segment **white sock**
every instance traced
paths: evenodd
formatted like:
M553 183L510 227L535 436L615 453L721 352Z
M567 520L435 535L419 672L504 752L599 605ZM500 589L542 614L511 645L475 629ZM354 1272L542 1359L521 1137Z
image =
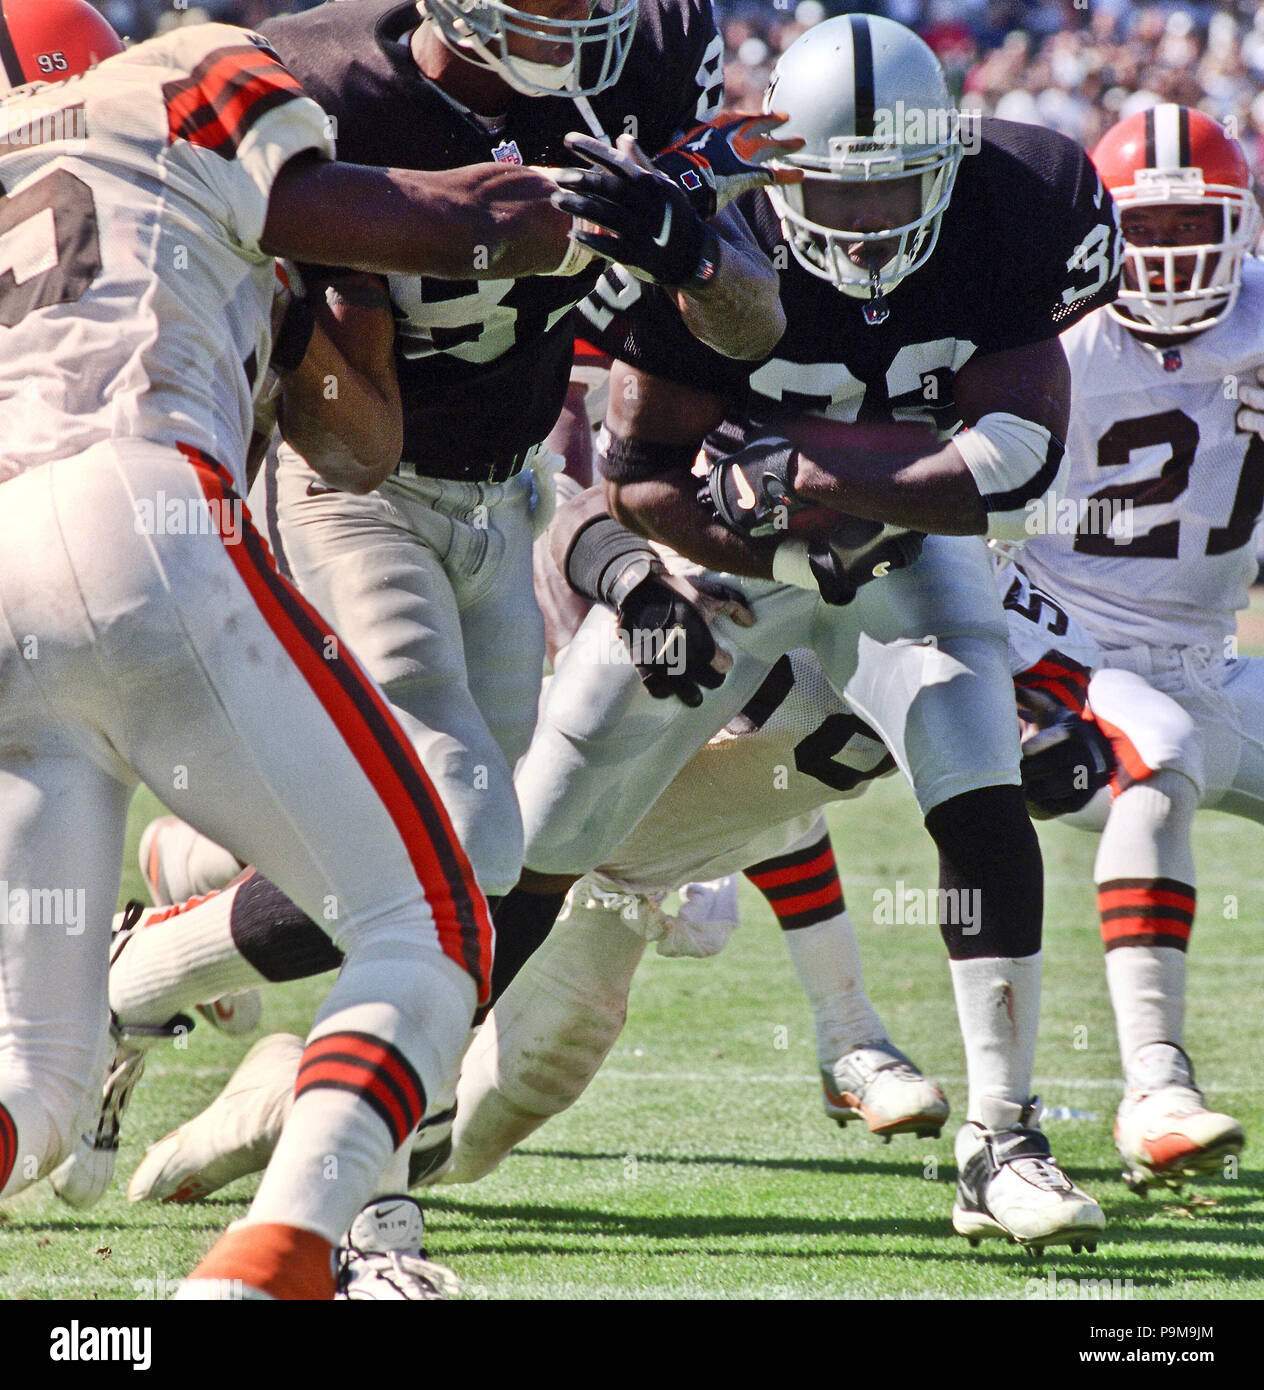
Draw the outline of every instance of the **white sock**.
M123 1024L161 1024L180 1011L231 992L269 983L237 950L231 930L232 903L238 890L235 886L178 910L160 907L145 916L109 971L110 1006Z
M981 958L949 961L966 1058L968 1085L967 1120L981 1121L985 1097L1025 1106L1031 1095L1040 1000L1041 952L1022 958Z
M378 1190L389 1165L404 1155L416 1121L429 1107L429 1097L451 1087L475 1004L475 983L457 965L432 948L406 945L398 939L351 953L320 1012L301 1061L294 1104L246 1220L250 1223L275 1222L315 1231L337 1245L358 1212ZM420 1085L421 1113L411 1113Z
M1166 768L1145 781L1130 786L1114 800L1103 832L1094 868L1101 910L1120 912L1129 904L1152 915L1162 907L1172 915L1168 920L1152 916L1139 920L1159 933L1187 935L1195 896L1195 872L1190 833L1199 795L1193 783L1181 773ZM1137 1049L1158 1041L1183 1046L1186 964L1183 946L1130 939L1117 916L1102 918L1107 979L1116 1020L1121 1059L1125 1073Z
M783 939L812 1012L819 1063L825 1068L857 1044L887 1038L886 1030L866 994L856 934L847 909L832 917L810 926L782 931Z
M1121 1058L1126 1078L1131 1060L1140 1048L1158 1042L1183 1047L1186 954L1172 947L1134 946L1106 952L1106 974L1116 1021Z

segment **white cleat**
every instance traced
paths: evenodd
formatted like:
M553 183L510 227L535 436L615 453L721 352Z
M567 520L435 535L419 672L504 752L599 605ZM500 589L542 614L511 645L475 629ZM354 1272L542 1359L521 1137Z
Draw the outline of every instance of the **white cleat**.
M226 850L214 845L176 816L166 815L152 820L143 831L138 848L139 868L155 906L171 906L216 890L241 873L242 865ZM263 1011L261 991L249 988L196 1006L197 1013L213 1026L231 1037L245 1035L259 1028ZM196 870L191 863L191 855L196 849L200 856Z
M460 1282L451 1270L428 1259L423 1247L424 1221L420 1205L407 1195L375 1198L357 1215L348 1232L346 1245L342 1248L336 1299L354 1301L434 1301L456 1296L461 1292Z
M258 1041L246 1055L219 1096L205 1110L151 1146L132 1175L127 1191L128 1202L151 1201L182 1203L197 1201L240 1177L265 1169L290 1109L304 1041L291 1034L273 1034Z
M957 1200L953 1210L953 1228L975 1247L982 1238L999 1238L1013 1241L1032 1253L1051 1244L1068 1244L1075 1254L1082 1248L1094 1251L1106 1223L1100 1206L1066 1177L1053 1158L1046 1135L1038 1128L1039 1098L1034 1098L1025 1106L990 1098L983 1102L984 1123L968 1122L959 1129L955 1145L958 1180Z
M216 1028L229 1036L243 1036L257 1030L262 1021L263 1009L262 995L259 989L252 988L222 996L210 1002L197 1005L196 1012Z
M893 1135L907 1133L930 1138L938 1136L949 1114L949 1105L940 1087L921 1073L909 1058L886 1039L853 1047L831 1066L821 1069L826 1114L843 1127L851 1119L863 1119L870 1131L888 1142Z
M94 1126L79 1135L70 1154L50 1175L50 1182L59 1198L74 1207L83 1209L96 1204L109 1188L114 1176L122 1117L143 1072L146 1054L150 1046L182 1036L193 1028L192 1020L184 1015L175 1015L167 1024L146 1028L131 1028L124 1033L114 1029L116 1047L104 1084Z
M113 1017L110 1031L116 1045L106 1074L99 1103L88 1119L88 1127L77 1136L68 1157L49 1174L52 1187L61 1200L77 1208L89 1208L102 1198L114 1176L122 1117L143 1071L146 1051L157 1043L187 1035L194 1023L187 1015L176 1014L164 1024L148 1026L132 1025L121 1028ZM111 964L125 947L145 909L141 903L128 902L114 931Z
M1154 1044L1140 1049L1129 1065L1129 1087L1119 1107L1114 1128L1115 1143L1125 1164L1123 1181L1136 1195L1143 1196L1151 1184L1178 1188L1186 1178L1223 1173L1224 1159L1240 1152L1246 1142L1242 1125L1231 1116L1207 1110L1203 1095L1194 1082L1192 1066L1183 1050L1168 1044Z

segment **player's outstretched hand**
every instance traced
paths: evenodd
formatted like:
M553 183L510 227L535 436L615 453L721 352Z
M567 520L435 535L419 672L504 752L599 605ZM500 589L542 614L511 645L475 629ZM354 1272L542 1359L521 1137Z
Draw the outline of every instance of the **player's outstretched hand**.
M911 564L919 557L925 536L919 531L889 530L883 523L840 513L838 522L825 540L810 542L808 549L809 562L824 602L834 605L844 605L852 600L861 586Z
M804 171L786 166L773 168L768 165L802 148L805 142L798 136L771 137L770 132L785 123L786 117L778 112L765 115L736 115L697 126L653 159L654 167L686 191L697 214L706 221L748 190L775 183L781 185L803 181Z
M1238 391L1240 406L1236 415L1236 424L1238 431L1246 433L1255 433L1264 439L1264 366L1256 369L1256 383L1244 382L1239 384Z
M656 569L628 593L616 614L619 633L648 692L656 698L678 697L689 708L702 704L703 688L718 688L732 665L732 657L715 643L709 625L716 616L726 615L745 628L754 625L754 615L736 592L710 580L691 580Z
M672 288L687 284L701 268L709 234L683 189L655 170L629 137L621 137L617 149L575 131L565 137L567 147L591 163L588 169L560 169L553 174L560 190L552 196L553 205L589 226L577 226L571 237L607 260L620 262L639 276Z

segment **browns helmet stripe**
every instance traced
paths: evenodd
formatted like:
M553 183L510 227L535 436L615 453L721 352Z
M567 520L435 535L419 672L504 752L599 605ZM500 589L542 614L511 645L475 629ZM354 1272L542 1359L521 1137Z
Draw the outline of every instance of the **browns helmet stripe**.
M852 15L850 19L853 47L853 62L855 86L855 126L857 136L870 136L874 135L875 87L872 41L868 17L863 15Z
M1153 168L1157 166L1155 121L1154 108L1149 108L1145 113L1144 121L1146 150L1144 167Z
M1189 167L1189 135L1187 114L1180 108L1169 103L1163 103L1153 109L1153 122L1155 134L1155 168L1178 168Z
M30 80L23 71L9 28L8 21L0 4L0 60L10 84L15 87L26 85Z

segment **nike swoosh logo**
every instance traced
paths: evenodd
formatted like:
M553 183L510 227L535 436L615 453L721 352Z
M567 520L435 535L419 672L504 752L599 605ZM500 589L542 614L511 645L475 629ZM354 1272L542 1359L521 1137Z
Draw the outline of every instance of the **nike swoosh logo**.
M738 495L738 506L744 510L752 510L756 508L758 499L749 481L742 470L738 468L733 471L734 482Z
M659 234L653 238L653 244L661 248L665 247L670 234L672 215L672 209L670 205L665 208L663 222Z
M306 495L310 497L334 493L337 489L332 488L315 481L311 481L307 484L306 491Z

